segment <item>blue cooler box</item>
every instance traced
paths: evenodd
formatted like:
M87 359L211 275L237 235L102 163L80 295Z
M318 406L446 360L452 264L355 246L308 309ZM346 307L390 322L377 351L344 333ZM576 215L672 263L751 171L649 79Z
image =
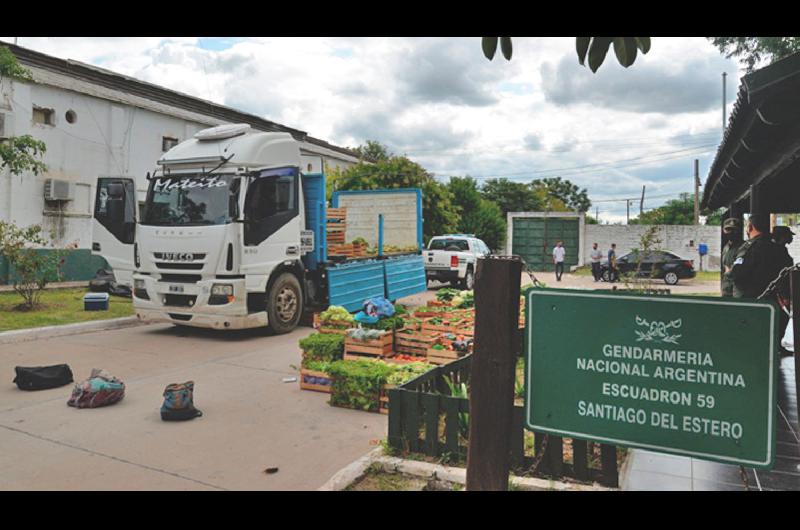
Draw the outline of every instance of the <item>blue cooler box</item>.
M109 293L87 293L84 297L84 311L105 311L109 309Z

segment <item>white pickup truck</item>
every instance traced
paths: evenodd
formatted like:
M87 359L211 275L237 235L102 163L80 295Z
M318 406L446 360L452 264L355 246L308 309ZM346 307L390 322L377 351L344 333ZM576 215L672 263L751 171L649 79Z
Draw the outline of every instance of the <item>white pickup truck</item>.
M463 289L472 290L474 285L474 276L478 258L491 254L490 250L486 244L472 234L445 234L431 239L426 250L423 251L423 256L427 281L434 280L442 282L449 282Z

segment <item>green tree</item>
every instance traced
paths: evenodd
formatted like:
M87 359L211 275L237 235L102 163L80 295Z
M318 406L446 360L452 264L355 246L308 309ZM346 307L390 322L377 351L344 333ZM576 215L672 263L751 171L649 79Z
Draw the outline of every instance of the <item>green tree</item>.
M681 193L678 199L672 199L665 204L659 207L646 212L637 218L630 220L630 224L653 225L690 225L694 224L694 200L692 194L688 193ZM702 214L707 216L706 224L713 225L720 225L722 215L720 211L711 212L701 211Z
M576 50L580 64L584 66L588 56L588 67L595 73L604 61L611 46L613 44L615 54L619 63L626 68L634 63L639 51L644 54L648 53L651 44L650 37L576 37ZM513 50L511 37L482 37L482 44L483 52L487 59L492 60L495 56L499 41L502 53L506 60L511 60Z
M541 193L537 193L528 183L511 181L506 178L500 178L498 179L490 179L485 182L481 188L480 192L483 198L496 204L500 209L504 218L506 218L508 212L537 211L543 211L546 207L546 202L544 197Z
M505 241L506 223L502 212L498 205L483 198L478 189L477 181L470 177L452 177L447 185L454 198L453 202L459 208L460 218L457 227L458 233L472 233L485 242L492 250L501 249Z
M538 179L531 182L531 187L535 190L542 189L549 198L558 199L569 211L584 212L588 211L591 205L586 188L581 189L576 185L559 177L552 177L550 178ZM553 212L559 210L552 208Z
M367 140L366 144L352 149L358 154L360 159L371 162L385 161L394 156L388 149L388 147L377 141L371 140Z
M453 197L447 186L435 180L434 176L418 164L403 156L392 156L388 159L378 161L373 164L362 162L348 168L332 172L328 175L336 190L347 190L397 188L420 188L422 191L424 227L424 238L426 243L433 235L453 232L456 228L459 218L457 209L453 203Z
M61 277L60 268L64 261L65 251L61 249L48 252L43 252L34 247L44 247L47 243L40 225L34 225L23 229L12 223L0 221L0 254L8 260L13 272L13 287L16 293L23 297L24 302L16 309L25 310L34 310L39 304L40 296L48 282L56 281Z
M707 37L720 51L727 58L735 57L747 67L747 73L752 72L762 60L773 62L796 52L800 51L800 37Z
M18 175L27 170L31 171L37 175L47 170L47 166L39 159L46 151L45 144L29 135L24 135L19 137L11 137L5 140L0 140L0 171L7 167L13 175ZM29 82L33 80L31 72L19 64L12 52L6 47L0 47L0 81L6 78L14 80Z

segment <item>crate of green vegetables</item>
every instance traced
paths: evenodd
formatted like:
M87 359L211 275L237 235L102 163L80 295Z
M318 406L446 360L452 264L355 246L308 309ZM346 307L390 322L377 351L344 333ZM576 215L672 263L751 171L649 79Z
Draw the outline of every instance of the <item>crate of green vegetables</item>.
M394 372L394 367L379 360L360 360L356 361L338 361L331 364L327 371L333 378L331 393L330 405L340 407L371 412L378 412L380 408L380 397L382 388L387 382L388 377Z
M457 333L463 323L463 319L459 317L452 317L443 316L439 317L433 317L428 319L423 323L422 328L423 332L455 333Z
M356 327L355 319L352 314L343 307L339 306L331 306L319 314L319 331L322 333L329 333L345 335L347 330Z

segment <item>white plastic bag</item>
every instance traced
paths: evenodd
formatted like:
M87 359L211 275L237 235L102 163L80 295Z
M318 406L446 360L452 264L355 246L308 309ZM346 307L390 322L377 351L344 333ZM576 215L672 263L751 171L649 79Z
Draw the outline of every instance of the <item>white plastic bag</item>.
M794 352L793 319L790 317L788 324L786 327L783 337L781 341L781 345L788 351Z

